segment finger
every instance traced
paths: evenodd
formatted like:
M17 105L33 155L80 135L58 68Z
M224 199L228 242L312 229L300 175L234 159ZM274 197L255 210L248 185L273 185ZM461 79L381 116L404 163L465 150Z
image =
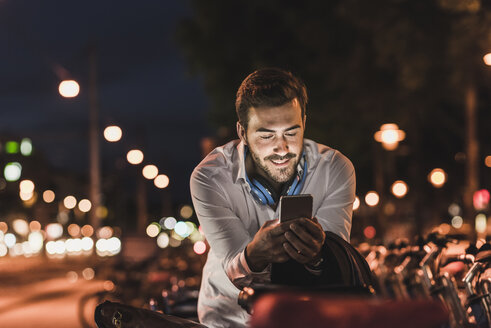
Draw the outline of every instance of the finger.
M308 257L313 257L317 252L318 251L315 243L306 243L299 239L294 233L290 231L285 233L286 240L296 249L296 251Z
M291 258L300 263L304 264L310 261L309 258L302 254L300 251L300 253L289 243L287 242L283 244L283 246L286 252L290 257Z
M297 222L307 229L308 233L318 240L322 240L324 237L324 233L323 229L318 222L314 222L313 220L307 219L303 219Z
M312 245L323 242L322 241L322 236L315 236L310 233L305 227L296 223L294 223L290 225L290 231L291 231L301 239L305 244Z
M277 225L272 228L271 232L270 232L272 236L276 236L284 234L286 231L290 230L289 225L287 222L285 222Z

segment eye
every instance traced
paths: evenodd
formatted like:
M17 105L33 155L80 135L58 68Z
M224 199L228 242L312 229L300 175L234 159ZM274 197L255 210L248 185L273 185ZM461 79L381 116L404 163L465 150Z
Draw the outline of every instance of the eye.
M261 135L260 138L264 140L267 140L272 138L274 136L272 135Z
M286 133L284 134L288 137L292 137L296 136L297 132L288 132L290 133Z

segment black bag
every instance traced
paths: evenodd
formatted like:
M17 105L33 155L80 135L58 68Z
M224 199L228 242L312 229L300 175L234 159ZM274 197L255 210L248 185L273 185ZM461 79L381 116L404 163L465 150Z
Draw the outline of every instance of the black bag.
M283 263L272 263L271 282L275 284L293 286L335 286L358 287L366 288L371 294L375 285L373 275L364 257L349 243L334 233L326 231L326 238L322 250L322 255L324 260L321 266L322 271L320 275L313 274L306 269L304 265L293 260Z
M130 306L114 302L106 301L97 306L95 312L95 321L98 328L167 328L207 328L205 326L193 321L145 309Z

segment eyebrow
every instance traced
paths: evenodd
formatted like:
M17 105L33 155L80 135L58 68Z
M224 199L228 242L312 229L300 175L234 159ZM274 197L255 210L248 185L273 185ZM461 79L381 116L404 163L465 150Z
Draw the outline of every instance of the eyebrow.
M257 129L256 132L264 132L273 133L277 131L269 129L268 129L260 127L260 128ZM293 130L301 127L300 126L300 125L297 124L297 125L292 126L286 129L285 132L288 131Z

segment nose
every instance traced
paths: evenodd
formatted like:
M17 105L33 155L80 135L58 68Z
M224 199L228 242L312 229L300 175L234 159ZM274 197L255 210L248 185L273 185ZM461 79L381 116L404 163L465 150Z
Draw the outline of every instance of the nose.
M277 142L276 142L274 150L278 155L283 156L288 153L288 143L284 136L280 138L277 138Z

